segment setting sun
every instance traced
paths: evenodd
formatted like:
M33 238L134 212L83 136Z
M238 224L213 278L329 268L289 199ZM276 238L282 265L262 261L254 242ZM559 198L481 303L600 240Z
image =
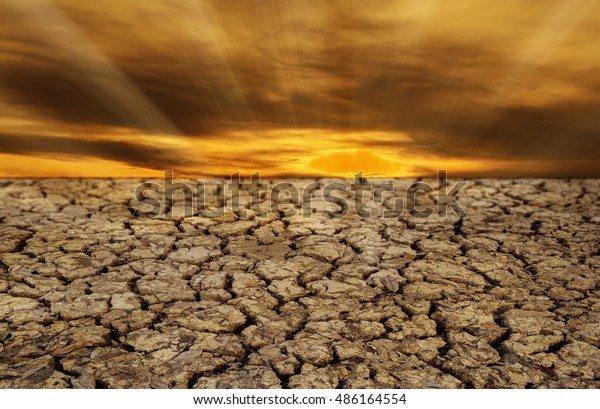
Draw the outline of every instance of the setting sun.
M0 175L6 177L43 176L149 176L171 168L179 174L199 177L256 172L272 176L348 176L358 171L379 176L426 176L443 167L456 175L487 176L600 176L600 142L597 118L599 53L591 39L600 35L599 3L584 1L525 2L512 0L482 7L480 1L442 2L405 2L400 0L308 2L235 2L209 1L176 3L160 0L143 2L107 0L91 3L69 0L8 1L0 4Z

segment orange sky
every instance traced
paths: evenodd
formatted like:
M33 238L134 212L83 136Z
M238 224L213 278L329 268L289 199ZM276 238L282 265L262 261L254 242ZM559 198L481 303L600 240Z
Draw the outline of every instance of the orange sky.
M451 176L600 176L600 0L501 1L385 0L368 1L348 0L279 1L103 0L84 2L73 0L0 0L0 177L42 176L156 176L168 169L179 175L207 176L260 171L262 175L334 175L413 176L434 174L437 169L447 169Z

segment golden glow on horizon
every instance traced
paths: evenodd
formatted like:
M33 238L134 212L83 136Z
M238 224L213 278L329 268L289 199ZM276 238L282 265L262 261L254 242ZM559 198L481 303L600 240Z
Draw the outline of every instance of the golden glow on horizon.
M72 178L81 177L85 178L118 177L140 177L149 178L162 177L164 172L141 167L135 167L128 164L88 157L56 157L52 158L37 156L30 157L25 160L21 155L0 154L0 173L14 177L65 177Z
M233 143L226 144L218 137L196 140L192 151L203 151L204 165L200 168L193 164L173 168L153 169L130 165L126 163L95 158L93 152L76 157L67 155L37 155L28 157L26 168L21 155L0 154L0 173L9 174L25 177L134 177L161 178L164 170L174 170L176 177L207 177L218 176L227 177L238 172L245 178L257 172L263 177L292 176L325 176L351 178L360 172L366 177L406 177L433 176L438 169L446 169L451 175L458 176L476 174L482 172L493 175L516 175L518 170L533 172L540 166L540 162L529 160L484 160L456 158L434 155L426 155L407 149L401 152L390 149L372 149L367 147L369 139L376 136L384 141L382 134L352 133L329 135L324 130L275 130L263 133L261 137L245 132L239 132L228 137ZM190 157L187 147L171 143L185 159ZM406 135L387 135L388 140L393 141L401 139L410 142ZM114 138L115 142L127 140L126 136ZM278 144L276 153L271 151L274 143ZM338 149L342 143L350 149ZM169 143L168 137L162 136L165 142ZM261 162L266 156L269 162Z

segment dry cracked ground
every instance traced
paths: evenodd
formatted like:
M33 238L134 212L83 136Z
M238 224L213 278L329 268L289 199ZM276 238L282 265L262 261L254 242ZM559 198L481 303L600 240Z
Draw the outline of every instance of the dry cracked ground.
M380 204L370 203L371 219L351 214L341 218L322 216L318 212L331 204L315 199L312 218L279 215L240 218L231 212L217 218L196 217L145 220L135 218L134 180L45 180L0 180L0 388L402 388L595 388L600 386L600 284L599 265L600 180L471 180L457 200L469 215L419 219L407 214L391 218L381 217L380 211L393 203L392 197ZM420 194L419 206L436 200ZM397 187L407 187L412 181L395 180Z

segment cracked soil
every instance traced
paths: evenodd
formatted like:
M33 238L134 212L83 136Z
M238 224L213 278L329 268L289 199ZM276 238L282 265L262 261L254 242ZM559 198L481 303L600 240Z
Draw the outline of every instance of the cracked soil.
M132 193L140 181L129 179L0 180L0 388L567 388L600 388L600 255L599 251L600 179L547 180L471 180L457 200L470 216L415 218L407 214L387 219L380 214L392 201L369 204L371 219L351 214L338 218L317 215L330 204L315 199L313 217L275 215L243 218L228 212L218 218L134 219L136 204ZM435 200L419 195L419 206ZM413 181L395 180L395 184L408 186ZM248 204L248 195L241 194L241 205Z

